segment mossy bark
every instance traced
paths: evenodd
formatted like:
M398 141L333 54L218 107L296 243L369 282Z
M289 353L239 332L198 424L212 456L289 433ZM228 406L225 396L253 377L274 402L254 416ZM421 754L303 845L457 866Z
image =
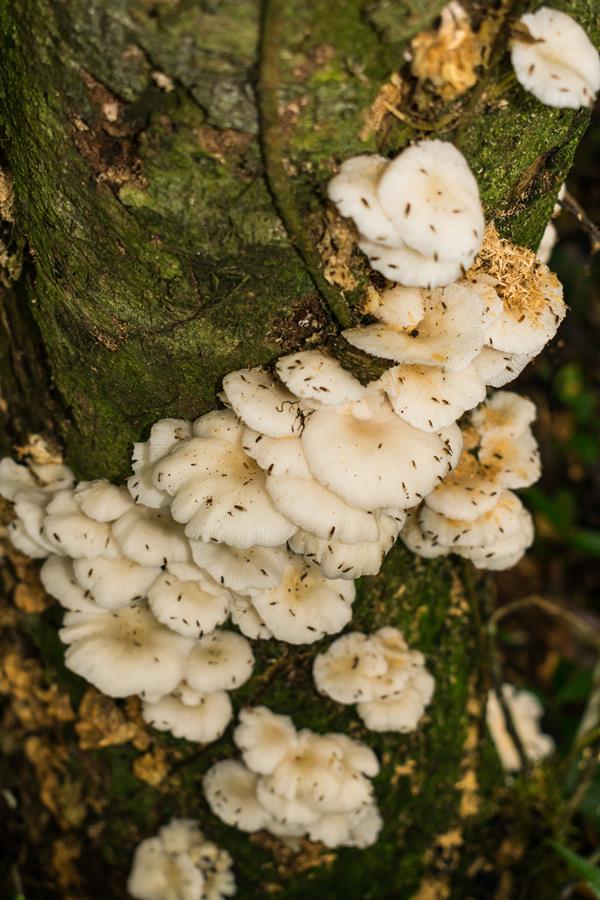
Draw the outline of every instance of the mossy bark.
M480 182L486 213L506 236L535 247L589 118L588 112L545 108L518 87L506 51L509 23L528 3L467 4L486 37L486 61L476 87L454 102L443 102L408 78L398 117L387 113L371 128L366 117L391 74L401 68L410 37L433 22L443 4L436 0L415 4L389 0L223 0L200 2L181 0L1 0L0 21L2 149L15 189L14 224L8 228L11 253L23 259L23 275L5 294L2 321L2 377L7 433L16 441L32 430L57 432L79 477L124 477L133 443L162 415L193 417L213 408L222 375L239 367L269 362L289 350L329 341L340 353L339 324L356 320L366 274L358 253L352 258L357 287L345 293L325 281L316 248L325 228L324 188L337 162L360 152L395 153L413 138L432 135L456 141ZM230 737L204 750L157 737L179 760L161 786L153 789L130 773L136 751L129 747L83 752L65 725L69 772L100 785L109 801L99 814L90 807L74 830L84 844L83 896L121 897L132 847L172 814L199 816L204 829L234 855L240 898L310 896L360 898L493 896L503 885L496 858L498 836L518 807L511 864L545 831L531 812L550 789L536 781L508 794L501 788L497 763L482 737L485 655L478 608L485 585L448 561L424 563L397 548L377 578L363 579L353 621L361 629L396 623L428 657L437 680L436 697L424 727L410 737L366 734L353 712L317 697L309 674L316 649L260 644L255 678L234 696L236 704L263 702L316 730L341 729L369 741L384 763L376 787L386 829L371 850L328 853L303 845L295 852L261 836L251 839L225 827L207 812L199 784L208 763L233 752ZM49 668L78 701L82 686L59 666L53 610L22 622ZM597 38L597 5L591 0L559 3Z

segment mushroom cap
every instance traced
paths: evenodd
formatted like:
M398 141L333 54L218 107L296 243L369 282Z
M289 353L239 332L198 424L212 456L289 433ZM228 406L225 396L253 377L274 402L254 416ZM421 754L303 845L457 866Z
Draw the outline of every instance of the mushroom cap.
M230 596L227 590L221 589L220 593L207 592L197 581L181 580L170 572L162 572L148 591L148 604L157 620L174 631L187 637L197 638L204 634L212 632L228 618L230 610Z
M7 531L11 543L16 550L25 555L33 559L42 559L48 556L49 551L47 542L42 543L35 540L28 531L23 522L19 518L9 523Z
M170 510L175 520L186 524L185 532L190 539L207 541L214 540L242 549L254 546L279 546L295 532L295 527L276 510L265 488L265 474L241 448L242 425L232 423L229 438L200 436L192 438L158 463L154 470L154 482L174 497Z
M423 292L421 288L396 284L377 293L377 302L369 305L367 311L379 321L397 328L406 329L414 329L425 315Z
M541 732L540 721L543 715L543 708L536 696L526 690L517 690L513 685L506 683L501 686L504 699L508 706L517 732L520 738L527 757L533 762L540 761L552 753L555 747L553 739ZM494 692L489 691L486 712L487 724L503 766L508 771L518 771L521 767L521 762L515 746L507 730L503 711Z
M93 614L100 610L89 594L82 588L75 577L73 567L74 561L69 558L54 555L50 555L40 569L40 580L46 592L57 599L64 608L77 612L86 612ZM85 564L89 565L89 561L85 560Z
M252 708L248 707L241 710L239 716L239 723L234 732L235 743L242 752L242 759L248 768L260 775L271 774L287 754L294 751L297 733L293 723L289 716L275 714L265 706Z
M133 601L144 598L161 571L159 566L142 566L128 559L121 558L113 559L98 557L93 559L81 559L73 560L73 574L78 584L87 594L91 594L98 605L106 609L114 609L125 606Z
M383 172L378 184L377 193L383 209L393 224L402 241L410 248L424 255L458 263L467 268L471 264L481 246L485 225L477 183L464 157L453 144L437 140L424 140L410 146L389 163Z
M277 361L276 370L283 383L296 395L319 406L326 405L340 405L363 400L369 391L332 356L320 350L307 350L284 356Z
M151 466L181 443L190 438L192 434L192 424L189 420L178 418L165 418L155 422L151 428L147 443L148 447L148 460Z
M323 816L315 823L308 827L309 840L322 842L328 847L346 846L362 849L373 845L376 841L383 826L383 821L375 803L369 803L349 813L339 814L331 814Z
M150 459L150 452L148 442L135 443L132 458L132 465L133 473L127 480L127 488L134 503L157 509L169 506L170 498L165 492L156 488L152 479L152 463Z
M223 690L201 695L201 700L195 705L186 704L176 696L168 695L153 703L147 702L143 704L142 717L147 723L157 730L171 732L175 737L206 744L217 740L223 735L232 716L232 708L228 693Z
M272 475L267 478L267 489L276 508L288 519L298 527L310 532L323 539L335 538L348 543L377 540L379 535L378 525L372 513L351 505L313 478L306 479Z
M115 558L119 556L118 549L113 539L109 524L96 521L82 512L72 490L58 491L48 503L43 529L43 535L57 553L66 554L73 558L92 559L99 556L103 556Z
M534 270L541 293L534 303L530 303L528 295L523 295L517 304L509 306L505 304L502 312L485 331L485 342L490 348L518 355L537 355L555 335L566 313L567 308L563 299L563 288L555 275L539 261Z
M435 682L430 673L423 668L412 678L400 695L394 698L357 703L357 712L369 730L376 731L393 731L403 733L411 732L416 729L432 696Z
M539 448L535 439L529 430L515 436L508 436L492 432L483 434L481 440L479 451L479 462L488 469L491 478L496 477L498 483L506 488L516 489L530 486L538 480L541 474L541 465Z
M85 515L98 522L105 523L111 522L123 515L130 509L133 504L126 488L114 485L105 479L99 479L89 482L79 482L74 491L74 498Z
M171 562L187 562L190 558L190 549L181 526L173 520L169 510L155 509L136 505L112 525L112 534L120 549L123 556L145 566L161 566Z
M536 41L530 42L514 37L511 46L511 57L516 76L521 85L541 102L547 105L562 108L575 108L592 105L595 95L600 88L600 59L597 51L580 25L565 13L558 10L542 7L534 13L525 14L519 21Z
M274 587L280 583L289 558L289 553L284 545L273 547L252 546L246 549L240 549L212 542L190 541L190 547L194 561L211 575L214 580L233 591L243 592L249 589L261 590Z
M204 879L202 874L186 854L168 854L162 846L159 837L145 839L136 849L133 866L127 884L128 893L136 900L171 900L175 897L179 900L196 900L204 896Z
M380 178L389 162L384 158L376 155L361 155L344 161L340 167L339 173L329 182L328 196L336 205L340 214L353 220L360 234L371 240L381 244L397 245L399 237L392 223L383 210L377 195L377 188Z
M483 401L486 395L486 387L472 364L462 371L455 373L444 373L442 369L432 366L413 366L403 365L389 368L378 381L385 391L396 414L415 427L426 432L434 432L452 424L464 413Z
M312 643L325 635L339 632L351 619L351 605L355 597L355 587L353 582L340 579L326 579L318 567L292 555L280 585L267 591L250 591L252 602L263 621L277 639L293 644Z
M16 492L13 497L15 518L9 525L8 533L14 546L33 558L44 558L53 552L62 555L62 551L58 550L55 541L49 541L44 532L47 506L51 498L51 494L43 490L32 487L23 489Z
M489 439L516 438L529 429L536 417L536 406L530 399L510 391L495 391L486 403L473 412L471 418L473 424L482 436L487 435Z
M484 344L483 322L486 308L479 294L470 287L462 284L451 284L443 288L438 288L424 295L425 314L416 327L409 330L378 324L358 327L344 331L343 335L349 343L370 354L404 364L442 367L448 372L459 372L467 368L479 354Z
M231 622L240 630L243 635L252 640L267 640L273 637L272 631L265 625L258 612L253 605L250 599L236 595L232 598L231 609Z
M158 623L146 606L137 604L114 611L97 611L67 612L59 635L62 642L69 645L65 655L65 666L111 697L126 697L135 694L153 700L172 692L182 679L186 660L193 643Z
M236 414L246 425L258 432L274 438L292 437L302 431L303 411L298 397L276 382L263 368L241 369L227 375L223 378L223 388L228 401Z
M484 347L473 361L473 365L479 376L485 384L496 388L500 388L517 378L533 358L530 354L514 354L496 350L490 347Z
M359 242L359 247L368 258L371 267L392 282L399 282L403 285L430 288L446 285L456 280L464 270L464 266L457 260L444 260L425 255L401 243L393 247L387 247L362 238Z
M384 558L393 545L406 518L404 511L396 511L393 516L378 512L375 516L379 529L378 539L371 541L363 541L352 544L333 539L321 538L311 533L300 530L290 538L289 545L292 551L319 565L326 578L355 579L364 575L373 575L378 573Z
M461 455L458 465L425 499L425 505L441 515L462 520L468 522L475 519L494 508L503 487L495 472L491 472L484 467L475 456L465 450Z
M419 522L423 534L430 538L450 547L453 552L459 552L457 548L478 547L493 548L506 539L522 534L529 521L529 515L518 497L510 491L504 491L498 495L496 504L491 510L474 519L468 520L448 517L435 511L425 503L420 509Z
M352 506L365 510L390 507L401 509L413 506L434 488L435 484L446 475L454 461L458 461L461 443L460 430L454 425L438 434L427 434L402 421L389 406L369 420L359 420L351 416L340 415L334 410L322 409L315 411L306 424L302 437L303 447L309 467L317 480Z
M243 435L243 449L268 475L281 476L288 476L307 479L311 477L304 455L301 440L297 437L272 438L247 428Z
M253 674L254 658L250 643L243 636L231 631L217 630L198 639L185 662L185 680L192 689L204 693L209 693L222 690L232 690L242 685Z
M206 799L213 813L226 823L246 832L255 832L267 826L270 817L258 801L256 796L258 780L258 776L240 762L233 760L224 760L213 765L203 777L203 788Z

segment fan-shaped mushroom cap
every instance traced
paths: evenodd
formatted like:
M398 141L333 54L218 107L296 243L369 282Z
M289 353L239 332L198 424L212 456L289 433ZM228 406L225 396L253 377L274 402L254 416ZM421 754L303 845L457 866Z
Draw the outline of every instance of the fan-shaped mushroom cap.
M378 183L378 194L382 207L404 243L413 250L427 256L445 261L457 261L466 268L471 264L481 245L485 225L477 183L466 161L458 149L450 143L437 140L426 140L414 144L403 151L384 170Z
M65 666L92 684L103 693L114 698L139 694L146 699L153 700L172 692L182 679L186 660L192 646L192 641L179 635L159 624L145 605L134 605L114 611L98 610L66 613L59 635L63 642L69 645L65 655Z
M275 381L263 368L241 369L227 375L223 379L224 392L229 403L238 417L251 429L274 438L292 437L301 431L303 418L303 410L297 397Z
M240 630L243 635L252 640L267 640L273 637L273 633L265 624L249 598L236 595L232 598L231 609L231 621Z
M77 582L87 595L91 594L98 605L106 609L115 609L127 605L133 601L145 597L150 587L162 571L159 566L142 566L128 559L121 558L113 559L98 557L93 559L81 559L73 560L73 573Z
M245 549L239 549L222 544L191 541L190 546L194 561L203 568L219 583L234 591L243 592L249 589L261 590L274 587L280 583L289 558L289 553L284 545L277 547L266 547L256 546Z
M170 572L163 572L154 582L148 592L148 603L157 620L171 629L184 636L196 638L211 632L228 618L230 610L230 596L228 590L222 589L216 593L206 591L197 581L181 580Z
M566 306L563 299L563 288L555 275L539 261L535 270L538 293L519 294L514 302L504 304L503 311L485 331L485 344L494 349L518 355L537 355L554 336L566 313Z
M185 531L190 539L215 540L242 549L254 546L277 546L285 542L297 529L275 509L265 488L265 474L243 450L241 444L243 426L236 422L232 413L227 412L227 422L224 427L230 429L226 437L198 436L191 439L160 461L154 469L154 482L173 496L171 511L176 521L187 523ZM224 412L220 418L224 422L226 416Z
M253 458L268 475L281 476L288 476L307 479L311 477L304 455L300 438L296 437L284 438L272 438L247 428L243 435L243 448L246 453Z
M472 413L471 419L473 424L481 435L485 435L494 442L497 438L516 438L529 429L536 417L536 406L530 399L509 391L495 391L485 404L484 404Z
M47 505L43 529L43 535L56 552L66 554L70 557L92 559L98 556L103 556L115 558L119 556L118 549L112 537L110 526L90 518L82 512L72 490L58 491Z
M522 86L544 104L561 108L575 108L592 105L594 98L600 87L600 59L597 51L580 25L565 13L558 10L542 7L535 12L523 15L519 21L527 33L522 36L517 30L513 36L511 51L512 61L516 76Z
M161 566L171 562L187 562L190 558L190 549L181 526L173 520L169 510L153 509L136 505L112 525L113 536L124 556L142 565L151 566Z
M519 690L512 685L505 683L502 687L502 693L511 713L515 728L520 738L527 757L534 762L540 761L552 753L555 745L551 737L542 733L540 727L540 721L543 715L543 707L534 694L524 690ZM507 730L503 711L494 692L489 691L486 711L487 724L504 768L511 772L521 769L521 762L515 746Z
M449 284L459 278L465 267L457 260L442 260L424 255L403 244L392 247L387 247L364 239L359 241L359 248L368 257L371 267L382 274L388 281L399 282L406 286L422 287L430 289Z
M462 284L452 284L423 294L425 314L416 327L404 329L385 324L369 325L346 330L342 333L348 342L371 355L410 365L425 365L442 367L449 372L459 372L466 368L477 356L484 345L484 335L483 324L486 306L477 292L469 286Z
M375 294L375 300L371 300L366 311L382 322L401 329L412 329L416 327L425 315L425 311L423 299L423 291L417 287L409 287L399 284L395 285Z
M103 523L108 523L117 519L130 509L132 505L132 501L126 489L110 483L105 479L98 479L90 482L81 482L75 487L74 498L84 514L90 518Z
M232 760L224 760L215 764L208 770L203 779L203 787L206 799L213 813L226 823L246 832L258 831L268 825L270 816L258 801L256 795L258 776L240 762Z
M232 708L228 693L223 690L200 695L197 703L193 705L185 703L176 695L168 695L153 703L147 702L143 704L142 716L146 722L157 730L170 732L176 737L203 743L209 743L219 739L223 734L232 716Z
M432 366L416 366L403 365L389 368L379 380L379 384L385 391L396 414L415 427L426 432L437 431L452 424L466 411L471 409L484 400L486 395L485 385L472 364L458 373L444 373L442 369Z
M267 489L275 506L283 515L297 526L324 539L336 538L347 543L356 543L360 541L374 541L378 539L379 531L377 523L372 513L351 505L313 478L306 479L272 475L267 478Z
M249 769L259 774L271 774L287 754L294 751L296 744L296 730L290 717L275 714L265 706L240 710L239 723L234 732L235 743L242 752L242 758Z
M415 673L406 686L397 697L357 703L357 711L368 729L374 731L393 731L405 733L415 730L424 713L425 709L432 697L435 683L433 678L427 670L421 669Z
M498 497L495 505L491 510L474 519L468 520L451 518L434 511L427 504L423 504L419 513L419 520L422 532L428 537L452 548L452 552L459 552L458 547L484 547L488 549L494 548L502 541L522 533L529 521L529 515L516 495L510 491L503 491Z
M347 846L363 849L375 843L383 826L383 821L375 803L369 803L359 809L349 813L337 814L331 814L323 816L315 823L309 826L308 833L310 840L323 842L327 847Z
M73 559L51 554L44 563L40 571L40 579L46 591L57 600L65 608L73 611L94 613L100 610L91 597L89 591L85 591L76 580L73 569ZM86 559L85 563L90 564Z
M500 481L481 464L477 458L465 450L461 455L458 465L425 499L425 504L436 512L449 518L454 517L468 522L491 510L496 504L502 488Z
M264 622L277 639L293 644L312 643L325 635L339 632L351 619L351 605L355 597L354 582L337 579L326 579L318 567L291 555L280 585L267 591L249 591L254 606Z
M500 388L517 378L533 358L530 354L514 354L496 350L490 347L484 347L473 361L473 365L482 381L486 384L496 388Z
M333 539L320 538L313 534L305 531L299 531L289 540L289 545L292 550L306 559L317 563L326 578L355 579L364 575L373 575L378 573L384 558L393 545L406 517L404 511L397 510L393 516L378 512L375 517L379 528L379 537L373 541L362 541L352 544Z
M286 386L297 396L318 405L340 405L363 400L369 392L351 373L344 369L338 360L320 350L307 350L281 357L276 364L277 373Z
M165 455L173 450L179 443L189 439L192 433L192 424L186 419L166 418L158 421L152 426L148 440L142 443L135 443L132 459L132 466L134 473L128 480L127 484L130 493L135 502L139 502L153 508L160 508L169 504L169 499L163 491L157 489L152 480L152 466Z
M537 443L531 432L528 430L516 436L509 436L496 433L486 433L482 435L479 451L479 461L488 470L491 479L496 478L498 484L505 488L516 489L530 486L538 480L541 474L541 466L539 450Z
M450 551L449 547L431 538L424 535L420 527L418 513L416 511L409 513L406 522L400 534L400 538L408 549L419 556L429 559L437 558L441 556L447 556Z
M302 437L303 446L309 468L316 479L352 506L365 510L390 507L404 509L414 505L434 488L436 483L447 474L453 463L458 461L462 441L459 429L454 425L440 433L427 434L402 421L389 406L368 420L361 420L326 409L316 410L306 424Z
M185 681L194 690L205 693L223 690L231 690L240 686L251 676L254 664L254 658L250 644L243 636L231 631L217 630L201 638L195 644L185 663Z
M329 182L328 191L329 198L334 202L342 216L353 219L360 234L377 243L394 246L399 242L399 237L393 225L383 210L377 195L378 182L388 163L385 158L375 155L362 155L345 160L340 167L339 173Z
M47 507L53 495L43 489L34 487L28 487L15 492L13 496L15 519L8 525L8 533L12 543L18 550L33 558L43 558L52 553L63 554L56 546L56 542L48 540L44 531Z

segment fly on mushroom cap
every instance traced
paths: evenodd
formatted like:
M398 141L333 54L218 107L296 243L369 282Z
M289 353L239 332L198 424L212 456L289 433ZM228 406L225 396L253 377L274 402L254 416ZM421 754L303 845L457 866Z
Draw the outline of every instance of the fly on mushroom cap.
M464 413L483 401L486 395L486 387L472 364L465 369L457 373L446 372L434 366L414 366L402 365L388 369L379 380L379 384L385 391L396 414L418 429L428 432L438 431L454 422Z
M215 540L242 549L258 546L279 546L295 532L296 528L275 509L265 487L265 474L242 449L243 426L237 422L232 412L226 411L221 416L220 436L194 436L162 459L154 468L154 483L167 491L173 498L171 512L176 521L187 523L185 531L189 539Z
M466 368L477 356L484 345L484 321L486 306L478 293L465 284L451 284L444 288L438 288L430 292L423 292L424 316L415 328L403 328L386 324L375 324L348 329L342 333L348 342L369 354L405 364L440 366L447 371L457 372Z
M136 505L112 525L112 530L114 538L120 548L122 555L142 565L161 566L171 562L187 562L190 557L190 550L181 526L172 519L169 510L152 509L140 505Z
M226 375L223 380L223 388L227 399L237 416L249 427L272 438L292 437L301 431L303 412L299 399L279 384L264 370L260 368L240 370Z
M197 702L193 704L185 702L176 694L165 696L153 703L147 701L143 705L142 714L144 721L159 731L170 731L175 737L202 743L208 743L218 740L223 734L232 716L232 705L227 691L216 691L197 695Z
M404 511L396 510L393 515L377 512L374 517L378 523L379 535L377 539L372 541L361 541L350 544L331 538L320 538L308 531L299 531L287 542L294 553L318 564L326 578L355 579L362 576L377 574L387 553L392 548L405 519Z
M530 692L518 689L513 685L506 683L501 688L504 699L507 704L527 758L533 762L542 760L552 753L555 745L551 737L542 733L539 725L544 712L543 708L537 697ZM517 771L521 769L521 760L507 729L504 714L495 693L489 691L486 713L487 724L503 766L507 771Z
M106 609L115 609L127 605L136 599L140 599L145 596L149 588L160 574L162 570L157 566L144 566L125 558L110 559L99 557L92 559L73 559L73 573L77 582L87 595L91 595L97 604Z
M174 690L183 677L186 659L193 645L192 641L159 624L143 603L113 611L97 610L71 611L66 614L59 635L62 642L69 645L65 655L65 665L107 695L113 697L124 697L139 694L146 699L155 700Z
M293 644L312 643L325 635L339 632L350 621L352 603L355 597L355 587L352 581L325 578L317 565L307 563L291 554L280 585L270 590L260 591L249 591L253 604L264 622L277 639Z
M485 224L477 183L464 157L453 144L437 140L425 140L410 146L388 164L379 181L377 191L382 207L402 240L410 249L436 260L457 262L466 269L476 256L483 238Z
M190 541L190 547L194 561L203 568L219 583L233 591L243 592L250 588L261 589L273 587L280 583L289 555L285 545L277 547L263 547L257 546L244 549L239 549L216 543L207 543L200 541Z
M339 405L361 401L370 393L351 373L344 369L340 362L333 357L319 350L310 350L296 353L280 358L275 365L280 378L293 393L307 401L311 401L319 406L326 405Z
M378 244L397 246L399 242L399 236L392 223L383 210L377 194L377 189L380 177L389 163L385 158L375 155L363 155L348 159L341 164L339 173L329 182L328 191L329 198L335 203L341 215L354 221L359 233L369 240Z
M534 12L523 15L514 31L511 49L512 63L518 80L522 86L544 104L561 108L591 107L596 94L600 88L600 58L597 51L580 25L566 13L545 7Z
M455 425L438 433L427 434L414 428L399 418L390 407L385 408L369 420L359 420L351 416L338 414L335 410L323 409L315 411L306 424L302 438L306 458L314 477L352 506L366 510L389 507L405 509L418 503L450 469L458 460L462 443L460 431Z
M185 663L184 680L192 689L204 693L209 693L221 690L231 690L240 686L251 676L254 664L254 658L250 644L243 636L231 631L218 630L201 638L195 644Z
M228 590L217 587L217 592L212 593L207 591L197 581L180 580L171 572L164 572L154 582L148 592L148 603L157 620L179 634L189 637L197 638L204 634L208 634L227 620L230 610L230 596Z
M258 707L241 709L239 716L239 723L234 732L234 741L242 753L242 758L249 769L259 774L271 774L286 754L294 750L296 742L296 730L290 717L275 714L265 706Z
M158 835L142 841L136 849L127 885L128 892L136 900L221 900L235 894L235 883L231 870L232 860L228 853L205 839L194 820L174 819L160 829Z

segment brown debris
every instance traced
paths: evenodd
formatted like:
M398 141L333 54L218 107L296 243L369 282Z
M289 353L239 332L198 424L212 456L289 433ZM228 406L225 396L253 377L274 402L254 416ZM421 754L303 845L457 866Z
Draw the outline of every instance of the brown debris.
M82 847L80 841L73 835L66 835L55 840L52 845L51 852L51 865L54 877L64 900L84 900L85 896L83 892L83 882L76 864L81 855Z
M24 746L25 756L34 767L39 785L41 802L52 814L63 829L78 828L82 823L86 814L86 807L82 798L83 792L82 782L70 778L68 772L69 755L66 746L52 743L46 738L31 734L25 741Z
M537 257L535 253L527 248L518 246L506 239L501 238L493 224L487 224L482 246L473 264L466 274L467 281L475 281L483 274L494 278L494 287L503 302L505 308L515 313L519 312L534 315L547 307L549 295L560 290L560 281Z
M336 853L319 842L312 842L305 838L300 837L291 844L272 835L264 830L248 836L250 841L270 853L275 861L277 873L283 881L314 868L331 866L336 861ZM281 882L271 885L264 883L263 887L268 893L281 890Z
M404 94L404 85L400 76L395 72L381 88L372 104L364 114L364 125L359 135L362 141L366 141L375 133L380 130L384 120L391 110L395 109L401 104Z
M89 687L81 700L78 711L78 720L75 726L81 749L88 750L121 744L131 741L137 749L144 750L149 746L151 739L140 717L135 718L135 706L129 704L130 718L127 714L129 709L119 707L111 698L102 694L93 687Z
M155 749L144 754L136 759L133 764L133 773L139 779L154 787L158 787L167 777L169 773L169 763L166 749L158 745Z
M439 95L445 99L452 100L469 90L477 81L476 69L482 62L481 47L477 35L473 32L468 16L460 4L452 0L441 12L441 22L438 30L423 32L414 37L411 44L412 54L411 72L421 81L428 81Z
M13 184L11 176L7 171L0 169L0 219L6 222L14 222L14 195Z
M344 290L351 290L356 287L357 283L351 269L350 263L356 240L356 233L352 226L329 210L326 214L326 222L323 235L317 246L323 265L323 275L330 284L337 286Z
M224 163L228 157L238 157L244 154L255 138L250 134L232 129L218 129L207 126L202 126L194 129L194 134L201 148L220 163Z
M0 666L0 693L9 696L9 710L26 731L37 731L42 728L52 727L57 724L72 721L75 717L69 697L55 684L48 685L42 668L37 661L26 657L18 645L3 654Z
M55 439L52 438L48 439L42 435L37 433L29 433L27 437L25 444L16 446L15 450L20 461L26 458L30 459L32 463L36 465L55 464L63 464L63 455Z

